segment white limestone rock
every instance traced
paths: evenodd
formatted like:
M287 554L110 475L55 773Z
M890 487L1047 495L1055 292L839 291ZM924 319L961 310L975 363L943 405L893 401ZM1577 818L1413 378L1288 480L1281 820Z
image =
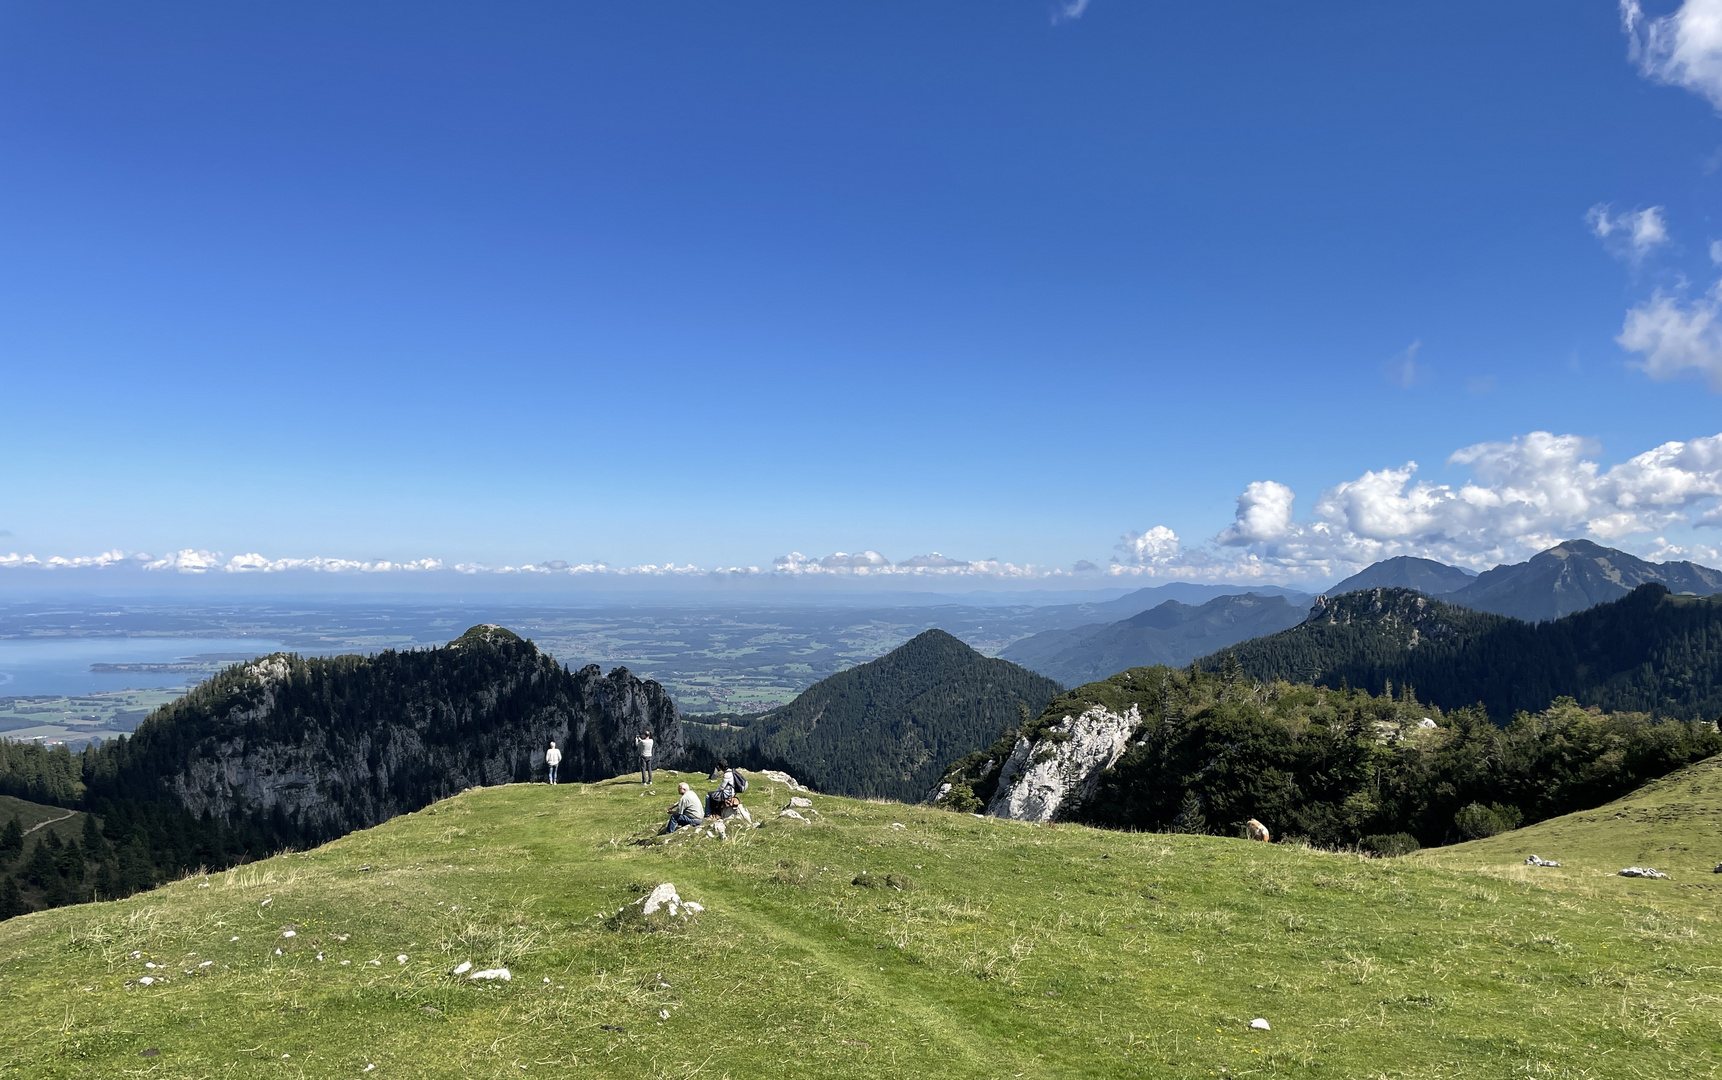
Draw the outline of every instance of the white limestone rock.
M1051 822L1064 804L1079 802L1092 793L1102 772L1116 762L1141 722L1137 705L1120 715L1098 705L1093 705L1079 715L1064 717L1045 734L1032 742L1020 737L1010 757L1001 768L998 791L986 809L986 815L1022 821Z

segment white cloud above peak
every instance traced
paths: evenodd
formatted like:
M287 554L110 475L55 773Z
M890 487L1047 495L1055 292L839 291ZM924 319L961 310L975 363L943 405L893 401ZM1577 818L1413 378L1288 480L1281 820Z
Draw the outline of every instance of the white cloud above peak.
M1271 541L1285 535L1292 527L1294 493L1288 486L1274 481L1251 482L1238 498L1234 523L1219 534L1217 542L1223 546L1238 546Z
M1722 112L1722 0L1685 0L1673 13L1653 18L1645 15L1638 0L1621 0L1620 7L1623 28L1629 39L1629 57L1646 77L1662 83L1684 88L1709 100L1713 106Z

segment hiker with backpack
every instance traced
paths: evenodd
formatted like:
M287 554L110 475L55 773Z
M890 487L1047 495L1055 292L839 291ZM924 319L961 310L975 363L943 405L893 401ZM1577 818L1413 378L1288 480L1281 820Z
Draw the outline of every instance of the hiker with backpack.
M738 814L751 824L751 816L741 804L737 795L748 790L749 782L743 771L729 767L728 761L720 761L716 775L719 779L719 788L707 794L707 815L725 818Z
M654 741L649 730L635 739L640 755L641 763L642 785L648 785L652 783Z

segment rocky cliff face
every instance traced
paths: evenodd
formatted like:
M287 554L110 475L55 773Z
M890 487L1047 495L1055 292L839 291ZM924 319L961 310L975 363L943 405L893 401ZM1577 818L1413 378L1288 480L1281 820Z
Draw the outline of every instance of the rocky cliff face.
M1076 807L1093 793L1103 771L1116 762L1141 722L1140 710L1133 704L1122 715L1099 705L1092 705L1079 714L1067 715L1032 738L1019 738L1011 754L1000 769L997 789L985 811L987 815L1025 821L1047 822L1056 819L1062 810Z
M469 787L542 778L545 752L552 739L563 750L562 780L595 780L626 772L637 765L634 736L652 730L660 763L671 764L683 754L683 737L677 708L660 686L618 667L605 676L595 664L573 673L505 629L478 626L444 648L372 656L304 659L281 653L235 667L148 719L91 782L93 795L176 803L193 813L315 841L379 823Z

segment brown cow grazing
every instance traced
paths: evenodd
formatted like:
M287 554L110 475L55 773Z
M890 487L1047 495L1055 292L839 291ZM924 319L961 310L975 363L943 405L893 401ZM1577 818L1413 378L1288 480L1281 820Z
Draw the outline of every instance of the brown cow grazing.
M1265 825L1259 821L1252 818L1245 823L1245 831L1248 839L1256 841L1271 842L1271 834Z

